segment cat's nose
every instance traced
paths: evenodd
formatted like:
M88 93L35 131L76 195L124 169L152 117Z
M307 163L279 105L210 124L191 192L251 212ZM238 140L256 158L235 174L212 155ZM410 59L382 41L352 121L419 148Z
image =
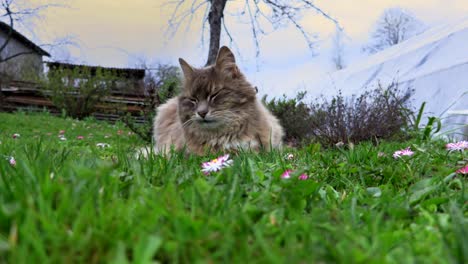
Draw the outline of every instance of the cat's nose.
M198 114L201 118L205 118L206 114L207 116L208 111L204 110L196 112L198 113Z

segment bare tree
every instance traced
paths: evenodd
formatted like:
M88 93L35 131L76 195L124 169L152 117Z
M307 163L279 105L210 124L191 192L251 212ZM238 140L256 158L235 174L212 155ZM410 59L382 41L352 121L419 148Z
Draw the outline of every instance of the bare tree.
M271 25L274 29L291 24L301 33L310 49L313 50L316 36L308 32L300 20L304 13L312 10L328 19L337 25L337 21L317 6L313 1L307 0L243 0L243 6L239 12L230 15L242 18L246 17L251 27L252 35L256 49L256 54L258 57L260 52L259 41L259 36L267 34L266 25ZM227 11L228 0L169 0L168 3L175 6L173 14L169 22L169 29L174 35L185 22L189 28L198 13L204 10L203 16L202 39L206 23L209 25L209 50L206 65L213 64L220 46L221 34L223 30L232 43L234 39L225 22L225 15Z
M408 11L397 7L386 9L377 21L374 30L371 35L369 42L362 50L369 53L375 53L402 42L403 41L421 33L425 30L426 26Z
M332 61L336 70L340 70L344 68L345 66L345 60L344 55L345 57L344 50L344 33L342 29L338 27L337 27L334 35L332 39Z

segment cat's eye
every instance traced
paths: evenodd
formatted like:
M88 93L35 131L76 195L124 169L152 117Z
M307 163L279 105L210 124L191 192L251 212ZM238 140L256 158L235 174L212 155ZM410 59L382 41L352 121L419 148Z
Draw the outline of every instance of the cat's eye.
M212 102L220 95L220 91L217 92L209 96L208 97L208 101Z
M194 98L185 98L182 102L185 107L194 108L197 104L197 100Z

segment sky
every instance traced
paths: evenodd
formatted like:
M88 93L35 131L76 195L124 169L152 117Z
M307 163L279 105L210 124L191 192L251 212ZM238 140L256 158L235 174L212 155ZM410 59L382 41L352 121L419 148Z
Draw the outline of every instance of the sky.
M203 10L195 15L194 19L180 28L175 35L168 31L168 23L175 6L168 4L169 0L64 0L66 7L49 8L43 12L40 20L29 34L40 43L52 42L55 38L70 37L77 45L53 49L51 60L68 60L75 63L116 67L134 67L143 61L149 64L160 63L178 64L177 59L181 56L194 66L203 66L206 60L208 47L208 37L203 45L201 39ZM234 16L244 1L234 0L227 3L225 16L226 24L235 40L235 44L231 43L225 34L220 44L230 46L235 52L239 66L253 84L257 86L262 94L277 96L301 89L313 89L314 78L334 71L331 61L331 38L335 31L335 24L311 10L303 15L300 21L308 31L318 35L316 48L313 55L300 33L291 25L270 32L260 38L260 57L255 57L255 48L250 28L245 19ZM397 6L408 10L429 26L456 21L468 16L468 0L315 0L315 4L339 21L345 32L345 61L348 66L365 56L360 53L360 48L366 42L376 20L386 8ZM35 0L36 3L47 0Z

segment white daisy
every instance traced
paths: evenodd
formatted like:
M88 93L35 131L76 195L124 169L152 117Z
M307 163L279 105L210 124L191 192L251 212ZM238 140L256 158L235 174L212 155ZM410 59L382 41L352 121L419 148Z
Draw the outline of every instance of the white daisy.
M201 170L204 174L208 174L212 172L216 172L221 170L222 169L231 165L233 161L229 159L229 154L225 154L227 155L221 156L211 161L206 162L202 163L202 170Z
M16 161L14 157L10 157L9 162L11 166L16 166Z

